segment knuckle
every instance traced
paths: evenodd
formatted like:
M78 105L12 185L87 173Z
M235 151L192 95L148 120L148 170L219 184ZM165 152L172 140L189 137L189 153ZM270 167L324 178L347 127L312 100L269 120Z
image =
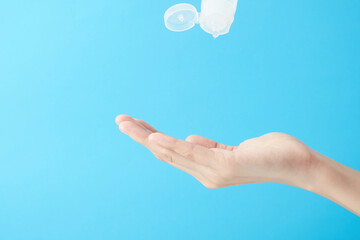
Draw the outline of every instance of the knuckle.
M164 157L166 162L170 164L174 164L174 159L172 155L170 154L165 154L165 156Z
M187 151L183 153L183 156L188 159L191 159L193 155L192 154L191 152Z
M172 155L168 153L153 153L155 157L159 159L161 161L166 162L170 164L173 164L174 163L174 159Z
M186 147L184 146L178 149L182 149L179 152L181 155L188 159L194 158L193 157L194 146L192 145L187 145Z
M159 149L156 151L157 159L158 157L161 161L166 162L170 164L174 163L174 158L171 152L171 151L164 149Z
M228 146L224 144L220 143L218 143L217 142L216 147L220 149L226 150Z

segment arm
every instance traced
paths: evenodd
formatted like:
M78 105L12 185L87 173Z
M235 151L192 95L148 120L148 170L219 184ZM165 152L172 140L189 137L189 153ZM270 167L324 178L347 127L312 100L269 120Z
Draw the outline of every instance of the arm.
M237 185L266 182L274 182L299 187L323 196L337 203L360 216L360 172L347 167L330 159L316 152L294 137L281 133L272 133L244 141L238 146L227 146L197 135L191 135L185 141L173 138L158 131L144 121L132 118L126 115L120 115L115 119L121 131L149 149L157 158L190 174L208 188L218 188Z
M319 171L318 175L314 180L313 185L305 189L320 195L342 206L352 212L360 216L360 172L350 168L335 161L321 154L314 151L314 161L319 162Z

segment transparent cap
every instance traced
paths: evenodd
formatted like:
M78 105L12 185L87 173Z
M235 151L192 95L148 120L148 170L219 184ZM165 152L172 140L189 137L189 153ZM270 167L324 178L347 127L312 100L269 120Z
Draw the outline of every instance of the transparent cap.
M192 28L196 24L200 24L201 28L208 33L212 34L215 38L220 35L228 33L233 22L238 0L202 0L201 5L201 14L199 14L194 6L190 4L183 3L175 5L169 8L165 13L164 17L165 25L169 30L174 31L185 31Z
M182 4L177 4L171 7L166 11L164 16L165 24L165 25L169 30L179 32L188 30L195 26L195 24L199 22L198 21L199 16L197 11L195 7L191 4L181 3Z

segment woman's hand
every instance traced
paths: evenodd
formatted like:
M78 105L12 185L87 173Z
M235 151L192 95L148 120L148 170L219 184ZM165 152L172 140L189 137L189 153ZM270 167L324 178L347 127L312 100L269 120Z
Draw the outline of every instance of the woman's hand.
M159 159L190 174L208 188L218 188L235 185L266 182L276 182L299 187L322 195L359 214L360 210L360 174L356 171L338 163L316 152L297 139L284 133L271 133L242 142L239 146L228 146L200 136L194 135L189 136L185 141L168 136L156 130L146 122L126 115L119 115L116 120L120 130L147 148ZM352 186L356 191L352 194L341 188L347 188L348 181L352 181ZM337 185L337 189L329 189L328 184ZM333 179L340 179L335 184ZM339 196L344 194L349 196Z
M121 131L128 135L136 141L149 149L157 158L174 166L190 174L200 181L203 185L209 188L217 188L242 184L266 182L279 182L296 185L301 181L308 179L307 173L315 167L313 162L311 149L300 141L286 134L280 133L272 133L245 141L238 146L227 146L197 135L191 135L185 141L173 138L157 131L147 123L141 120L134 119L126 115L120 115L115 119Z

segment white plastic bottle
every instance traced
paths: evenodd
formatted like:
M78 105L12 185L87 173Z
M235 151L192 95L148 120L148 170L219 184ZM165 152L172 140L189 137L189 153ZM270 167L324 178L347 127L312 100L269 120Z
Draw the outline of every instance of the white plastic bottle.
M166 27L170 30L175 31L185 31L191 28L196 24L200 24L201 28L205 31L213 35L215 38L221 35L228 33L233 22L236 10L238 0L202 0L201 5L201 13L199 14L194 6L190 4L183 3L175 5L169 8L165 13L164 18Z
M202 0L201 6L200 23L201 28L205 31L211 34L215 37L228 33L232 24L233 23L237 5L237 0Z

